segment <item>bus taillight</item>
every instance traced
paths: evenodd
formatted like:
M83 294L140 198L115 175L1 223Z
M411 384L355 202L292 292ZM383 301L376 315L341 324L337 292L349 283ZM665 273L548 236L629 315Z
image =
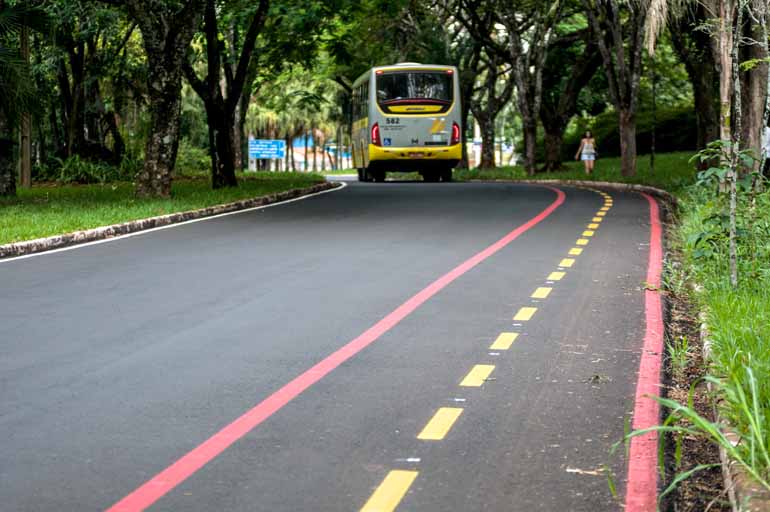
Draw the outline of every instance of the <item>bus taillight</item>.
M378 124L379 123L374 123L371 129L371 142L372 144L377 146L381 146L380 135L380 130Z
M452 126L452 130L451 145L454 145L460 143L460 128L459 126L455 121Z

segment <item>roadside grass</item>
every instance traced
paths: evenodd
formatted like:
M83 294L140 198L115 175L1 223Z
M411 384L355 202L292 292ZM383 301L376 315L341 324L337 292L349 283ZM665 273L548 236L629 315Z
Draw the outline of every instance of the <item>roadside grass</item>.
M358 171L354 168L349 168L346 169L318 171L316 172L325 175L356 175Z
M240 187L212 190L207 177L180 177L175 180L172 187L172 197L168 199L139 199L135 197L133 184L124 182L87 185L73 185L41 184L29 189L18 189L18 197L11 199L0 199L0 244L22 241L155 216L190 210L311 186L324 181L321 175L302 173L249 173L239 175Z
M725 220L728 199L705 186L690 188L680 203L680 222L674 231L672 243L683 253L683 268L699 286L692 292L692 296L706 316L711 342L712 362L708 379L718 392L720 413L741 440L738 444L731 443L721 432L701 423L702 419L692 417L692 412L682 408L676 412L699 427L699 431L721 446L764 488L770 490L770 375L770 246L770 198L767 192L757 194L741 193L738 220L739 287L733 288L729 281L728 241Z
M454 178L459 181L480 180L512 180L535 179L586 180L641 184L662 188L676 195L695 181L696 173L693 165L687 162L693 154L686 152L656 154L654 172L650 171L648 155L640 155L637 160L637 175L632 177L626 177L621 174L620 158L600 158L596 163L594 171L590 176L585 174L582 162L575 161L563 162L566 170L557 172L545 173L537 173L533 176L528 176L521 166L507 167L502 167L494 169L455 169Z

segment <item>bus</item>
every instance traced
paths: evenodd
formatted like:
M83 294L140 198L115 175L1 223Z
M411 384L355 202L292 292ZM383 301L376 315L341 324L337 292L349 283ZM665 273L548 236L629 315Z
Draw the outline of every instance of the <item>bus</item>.
M386 172L418 172L426 182L451 181L453 168L460 162L462 153L461 139L462 125L460 88L457 69L453 66L400 63L395 65L374 67L359 77L353 84L351 112L352 116L352 147L353 165L357 169L359 181L385 182Z

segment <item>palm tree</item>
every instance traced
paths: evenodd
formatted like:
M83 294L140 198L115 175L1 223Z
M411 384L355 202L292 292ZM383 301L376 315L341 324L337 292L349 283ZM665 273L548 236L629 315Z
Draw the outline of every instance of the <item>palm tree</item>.
M15 196L16 192L14 161L14 134L22 113L32 111L36 105L34 83L31 79L29 66L22 57L18 44L22 31L26 28L45 32L48 26L46 14L35 7L24 4L8 5L4 0L0 0L0 197Z

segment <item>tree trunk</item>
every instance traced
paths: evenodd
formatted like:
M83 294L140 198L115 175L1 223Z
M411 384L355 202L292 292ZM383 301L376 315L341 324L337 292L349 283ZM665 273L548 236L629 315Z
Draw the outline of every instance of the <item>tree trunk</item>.
M707 9L702 5L696 5L692 17L684 16L675 21L676 25L672 27L670 31L673 47L679 58L684 64L693 89L697 136L697 150L704 149L707 144L718 139L720 123L719 114L719 81L717 55L717 47L711 35L705 31L692 30L692 26L705 23L710 18ZM704 169L710 166L708 161L699 164Z
M13 137L9 124L2 109L0 109L0 197L12 197L16 196L16 171L14 163L14 152L16 145L14 144Z
M308 173L309 167L308 150L309 146L308 135L307 131L304 131L304 160L303 164L304 166L303 171Z
M20 152L20 185L23 187L31 187L31 114L26 111L21 113L20 134L21 141ZM30 65L30 39L29 28L25 25L21 29L20 51L21 57L27 67Z
M719 136L719 122L718 89L714 86L719 83L715 72L704 75L701 75L697 83L693 81L693 89L696 121L697 137L697 149L704 149L708 143L715 141Z
M477 118L480 125L482 140L481 160L478 167L482 169L491 169L495 168L494 142L495 136L495 130L494 121L485 116L478 116Z
M742 122L741 147L745 149L751 149L755 158L760 158L762 150L762 140L765 119L764 114L768 90L768 64L764 61L767 57L767 51L759 44L753 44L744 48L746 55L741 58L742 62L753 59L760 62L751 69L742 73ZM752 23L747 28L746 37L753 40L760 41L763 36L759 26ZM751 169L741 167L743 172L760 170L757 161Z
M136 177L136 192L139 197L169 197L171 192L171 183L178 149L180 124L181 84L179 73L170 72L164 67L159 67L157 61L154 66L149 58L150 72L149 82L150 130L145 147L144 167Z
M544 138L545 152L545 165L543 171L548 172L558 171L563 168L562 163L562 152L564 128L562 126L552 127L544 127L545 134Z
M290 137L287 136L285 139L286 152L285 154L283 170L288 171L288 170L290 166L290 154L291 148Z
M524 166L526 171L529 176L534 176L536 169L536 164L537 128L537 124L536 120L530 119L522 119L522 128L524 139Z
M294 139L292 136L290 139L290 156L291 170L292 172L296 172L296 161L294 149Z
M468 123L471 118L470 113L470 97L472 93L474 82L471 81L468 86L464 86L463 91L463 98L468 98L461 103L461 135L460 139L461 143L461 160L457 167L463 169L469 169L469 163L467 147L467 131Z
M234 145L233 136L234 119L224 112L220 112L218 116L213 120L209 119L209 124L213 124L215 128L215 149L217 153L217 164L212 179L212 187L215 189L226 187L236 187L238 184L234 167L236 160L233 154Z
M203 0L189 0L181 9L177 3L171 3L166 7L149 0L126 0L130 16L139 23L147 59L150 124L145 150L144 167L136 179L136 194L141 197L169 197L171 192L171 184L179 142L182 66L192 38L199 26L203 11Z
M244 127L245 125L245 116L242 115L242 101L237 101L233 116L233 123L231 127L232 135L231 133L232 146L231 153L233 156L233 162L235 170L238 170L247 167L248 162L244 163L244 154L243 147L245 139Z
M314 173L317 172L317 146L316 129L314 125L311 129L312 137L313 164L312 168Z
M733 12L734 4L733 0L724 0L719 2L720 11L719 22L719 59L720 71L719 76L720 80L719 84L720 98L720 139L726 144L731 143L732 136L731 131L731 115L732 103L731 99L732 91L732 59L731 52L733 44Z
M321 169L322 173L325 173L327 168L326 165L326 143L325 145L326 140L326 138L325 140L326 135L324 135L323 144L322 142L321 149Z
M621 154L621 169L624 176L636 176L636 113L626 109L620 109L619 114L620 148Z

